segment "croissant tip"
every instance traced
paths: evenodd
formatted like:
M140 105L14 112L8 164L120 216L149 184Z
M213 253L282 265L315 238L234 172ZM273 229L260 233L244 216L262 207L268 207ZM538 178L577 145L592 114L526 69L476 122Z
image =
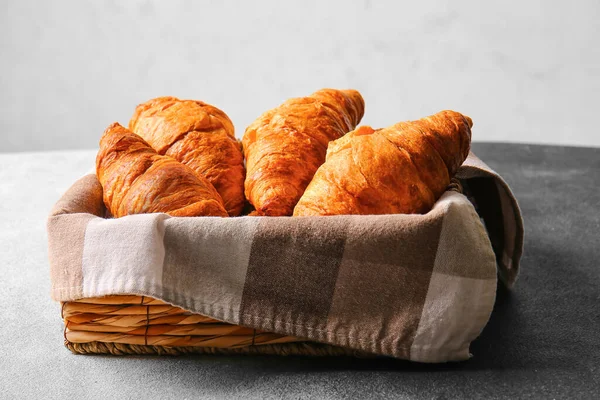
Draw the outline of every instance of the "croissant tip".
M362 97L358 91L354 89L341 89L340 91L347 95L351 97Z
M360 126L354 130L354 136L370 135L376 132L376 130L372 128L373 127L366 125L362 125L364 126Z
M106 134L114 130L119 129L124 129L122 125L118 122L113 122L105 129L104 134Z
M452 115L452 118L456 118L460 119L461 118L466 122L470 129L471 127L472 129L473 123L472 119L468 116L459 112L451 110L445 110L438 113L438 115L444 114L447 115Z
M467 122L469 126L469 128L472 128L473 126L473 122L471 118L469 116L463 115L463 116Z
M344 90L339 90L348 97L354 100L364 104L364 100L361 94L358 90L352 89L342 89Z
M354 120L356 126L363 117L365 108L365 102L360 92L354 89L343 89L345 90L340 90L353 104L356 109L357 113L355 121Z

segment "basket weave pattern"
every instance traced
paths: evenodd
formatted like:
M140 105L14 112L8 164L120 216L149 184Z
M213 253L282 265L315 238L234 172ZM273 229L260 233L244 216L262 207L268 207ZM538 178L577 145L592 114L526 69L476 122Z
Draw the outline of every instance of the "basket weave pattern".
M192 313L150 297L130 295L122 295L82 299L62 303L62 316L65 326L64 332L65 346L74 353L83 354L97 353L118 355L135 354L175 355L195 353L214 354L266 354L289 355L359 355L357 352L339 347L331 346L307 341L300 338L269 333L226 323L204 316Z

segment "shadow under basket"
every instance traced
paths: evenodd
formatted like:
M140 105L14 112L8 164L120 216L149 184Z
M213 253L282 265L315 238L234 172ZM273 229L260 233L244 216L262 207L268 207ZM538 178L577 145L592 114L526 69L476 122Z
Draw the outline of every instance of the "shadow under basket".
M187 311L150 297L131 295L116 295L103 297L89 298L61 303L61 312L64 323L64 345L74 354L153 355L218 354L333 356L373 357L366 353L342 347L318 343L299 338L260 331L255 329L241 327Z

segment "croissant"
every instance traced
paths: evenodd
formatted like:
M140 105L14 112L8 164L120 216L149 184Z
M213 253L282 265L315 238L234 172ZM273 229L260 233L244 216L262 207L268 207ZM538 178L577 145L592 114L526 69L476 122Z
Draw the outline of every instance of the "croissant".
M364 114L364 100L358 91L350 90L322 89L307 97L289 99L279 106L264 113L247 128L242 141L246 162L247 174L245 182L245 195L256 210L252 215L289 216L318 168L325 160L328 143L338 138L356 127Z
M222 111L215 107L200 101L190 100L180 100L174 97L159 97L142 104L137 107L129 123L129 129L143 138L160 154L169 156L185 164L204 177L213 185L220 195L230 216L236 216L240 214L245 203L244 190L244 181L245 173L240 142L234 137L234 127L228 116Z
M100 141L100 147L96 160L96 174L103 188L103 199L106 206L115 218L133 214L163 212L173 216L228 216L221 199L212 185L204 178L185 165L169 157L159 155L140 137L115 122L107 128Z
M384 129L375 130L369 127L361 127L331 144L328 149L326 162L319 168L310 184L294 209L294 216L351 214L423 213L428 211L449 185L450 180L467 157L470 148L472 119L454 111L443 111L434 115L415 121L399 123Z

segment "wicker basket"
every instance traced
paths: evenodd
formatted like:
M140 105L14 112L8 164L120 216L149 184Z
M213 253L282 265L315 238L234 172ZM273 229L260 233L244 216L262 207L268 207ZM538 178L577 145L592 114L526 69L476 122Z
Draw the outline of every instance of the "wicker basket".
M262 354L323 356L324 355L343 355L366 356L348 349L307 341L300 338L269 333L226 323L193 313L152 298L133 295L121 295L85 299L62 303L61 311L64 324L64 332L65 346L74 353L81 354L95 353L121 355L136 354L176 355L192 353L225 354Z
M375 357L384 356L423 362L461 361L470 358L469 345L485 325L493 308L498 270L510 287L515 280L522 248L522 223L516 202L505 182L474 157L461 173L485 194L468 201L469 193L470 181L464 188L456 178L430 214L410 216L341 216L329 219L263 219L244 217L237 219L179 219L161 215L132 216L126 220L106 219L101 186L92 173L76 181L55 205L48 219L48 239L52 298L62 304L65 346L76 354L144 354L173 355L193 353L222 354L254 354ZM481 199L495 217L486 221L487 233L475 208ZM427 258L412 250L422 245L428 249Z
M341 355L368 356L349 349L309 341L295 337L260 331L227 323L194 313L150 297L133 295L97 297L62 303L61 314L64 324L64 334L65 346L74 353L83 354L95 353L120 355L129 354L146 354L175 355L191 353L213 353L300 355ZM463 190L460 180L453 179L448 189L459 192Z

